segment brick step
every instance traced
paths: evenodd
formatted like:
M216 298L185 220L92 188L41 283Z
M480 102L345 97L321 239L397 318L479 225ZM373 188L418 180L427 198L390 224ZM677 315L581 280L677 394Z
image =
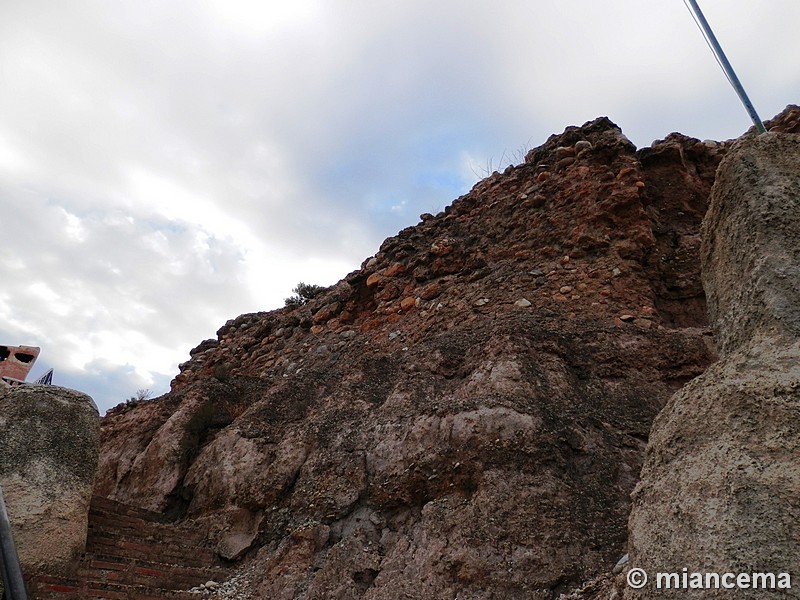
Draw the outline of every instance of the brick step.
M209 593L194 593L184 590L169 590L144 586L120 584L105 582L83 581L79 579L48 576L35 576L29 583L30 596L38 600L189 600L199 600L209 597Z
M144 509L127 505L114 500L94 495L91 502L89 516L89 526L94 529L111 532L132 533L132 537L149 537L171 541L180 544L189 544L193 546L202 546L207 534L202 530L184 523L173 523L165 519L163 515Z
M93 513L100 515L109 514L115 517L124 516L139 518L146 521L166 523L168 521L162 514L135 506L125 504L121 502L100 496L93 496L90 503L90 515Z
M206 541L206 533L187 526L159 524L142 521L129 517L124 517L116 522L111 519L98 520L90 517L88 536L96 535L101 536L115 535L143 540L157 540L169 543L201 547Z
M83 580L162 588L171 590L192 588L209 580L220 581L227 577L227 570L216 567L194 567L183 565L170 565L144 560L131 561L119 557L87 554L82 559L76 576Z
M105 498L94 496L90 506L86 553L82 557L76 573L71 578L41 575L29 579L30 600L51 600L56 598L66 600L198 600L211 596L211 592L191 593L187 591L210 580L221 582L227 578L228 571L219 565L218 558L212 550L204 545L206 541L204 532L186 523L171 523L160 514Z
M161 542L157 540L145 540L97 532L93 532L87 540L87 553L116 556L133 560L144 560L168 564L181 564L192 567L202 567L214 565L216 561L216 556L210 548L197 547L186 544Z
M113 513L104 511L96 511L92 509L89 513L89 520L94 523L110 524L114 524L118 523L122 526L142 525L148 527L168 527L172 525L163 521L155 520L151 518L144 518L140 516L123 514L117 515Z

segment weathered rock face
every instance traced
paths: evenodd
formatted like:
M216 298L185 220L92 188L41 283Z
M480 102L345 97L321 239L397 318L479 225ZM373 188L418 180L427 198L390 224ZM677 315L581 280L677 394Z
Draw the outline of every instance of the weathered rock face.
M640 484L636 488L630 524L631 566L642 568L653 576L656 572L747 573L800 574L800 547L796 525L800 520L800 328L800 136L784 132L745 137L734 146L720 166L709 210L703 225L703 277L714 327L723 358L673 397L654 423ZM656 589L653 582L638 593L628 589L626 598L681 598L688 592L683 589ZM736 597L764 598L765 589L739 589ZM730 596L732 590L702 590L703 598ZM795 579L792 590L781 590L782 597L800 597Z
M251 586L262 598L550 598L614 564L625 549L629 496L636 482L651 421L670 395L715 360L699 273L700 223L724 144L704 143L676 134L639 153L609 119L601 118L553 137L528 155L524 164L493 174L442 212L390 238L361 268L302 307L240 316L195 349L166 397L112 410L103 422L99 493L179 517L205 521L221 557L256 560Z
M13 388L0 387L0 478L23 570L26 575L37 573L69 573L85 549L89 502L92 494L98 458L100 424L97 409L91 398L78 392L54 386L29 385Z
M800 337L800 311L797 306L800 295L800 178L800 139L796 135L772 134L744 139L717 178L715 197L704 222L703 277L709 300L709 311L715 334L723 354L731 354L742 346L765 337L795 339Z

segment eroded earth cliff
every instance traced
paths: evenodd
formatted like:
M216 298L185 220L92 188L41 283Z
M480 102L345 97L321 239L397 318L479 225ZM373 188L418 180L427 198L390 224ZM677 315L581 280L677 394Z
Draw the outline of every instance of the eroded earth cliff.
M358 269L302 306L239 316L193 350L165 397L113 409L103 420L98 493L181 519L204 522L219 556L247 566L248 589L262 599L471 599L552 598L611 568L626 549L630 495L638 480L651 423L673 392L704 371L716 359L700 277L700 227L717 168L730 144L699 141L676 133L638 152L613 123L601 118L552 137L519 164L484 180L438 215L421 215L421 222L389 239Z

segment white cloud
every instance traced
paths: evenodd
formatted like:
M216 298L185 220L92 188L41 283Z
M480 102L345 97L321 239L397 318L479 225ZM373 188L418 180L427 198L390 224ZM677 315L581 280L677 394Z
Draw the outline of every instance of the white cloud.
M287 29L302 28L321 21L324 15L323 8L323 3L316 0L294 0L290 2L265 2L261 0L228 0L224 2L216 1L208 1L199 3L217 23L217 19L222 19L226 26L230 27L239 33L252 35L279 34Z

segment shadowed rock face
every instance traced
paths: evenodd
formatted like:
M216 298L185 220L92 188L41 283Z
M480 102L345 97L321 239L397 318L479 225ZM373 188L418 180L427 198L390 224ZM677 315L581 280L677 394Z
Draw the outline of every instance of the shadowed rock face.
M650 424L669 396L715 360L699 273L700 225L717 166L727 147L675 134L639 153L610 120L601 118L552 137L520 165L490 176L446 209L389 239L357 270L301 307L240 316L194 350L166 396L147 403L117 407L104 420L98 493L176 516L204 522L221 557L255 561L249 586L262 598L550 598L614 564L625 549L629 496L637 480Z
M35 573L66 574L73 569L85 548L89 506L98 458L99 436L99 419L97 409L91 398L78 392L54 386L29 385L13 388L0 387L0 478L23 570L27 576Z
M723 358L673 397L654 423L641 481L636 488L630 523L631 565L645 569L651 576L658 571L736 573L789 573L794 578L792 590L781 590L781 597L800 597L796 584L800 571L800 548L797 525L800 520L800 274L800 136L784 132L744 137L732 148L720 166L703 229L703 277L715 332ZM770 593L762 589L732 590L703 590L703 598L724 597L763 598ZM656 590L652 584L639 592L626 591L628 598L683 598L687 590Z

